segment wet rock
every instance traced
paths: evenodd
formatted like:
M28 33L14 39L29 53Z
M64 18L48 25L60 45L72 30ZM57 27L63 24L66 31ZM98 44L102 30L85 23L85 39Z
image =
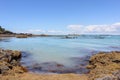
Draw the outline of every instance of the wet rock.
M27 52L22 51L21 54L22 52L22 58L26 58L30 56L30 54L31 53Z
M83 57L73 57L69 59L71 60L75 63L79 65L84 66L88 65L90 57L91 56L87 56Z
M27 67L33 69L37 70L41 70L41 68L40 64L36 64L38 63L34 64L33 63L32 68L31 67Z
M86 65L87 66L89 62L90 56L86 56L84 57L72 57L69 59L73 62L74 62L75 67L74 65L73 68L73 69L75 73L81 73L79 74L83 73L81 74L85 73L88 73L89 71L90 70L86 69Z

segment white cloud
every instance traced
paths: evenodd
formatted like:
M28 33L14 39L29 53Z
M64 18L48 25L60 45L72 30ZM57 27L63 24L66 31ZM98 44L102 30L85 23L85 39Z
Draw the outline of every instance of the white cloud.
M62 33L64 31L56 30L49 30L46 32L51 33Z
M111 25L115 26L119 26L120 28L120 22L116 23Z
M69 32L75 33L79 33L83 31L84 27L83 25L69 25L67 28L71 31Z
M47 32L45 30L37 29L31 29L26 32L33 33L37 33L35 32L39 33L42 33Z
M27 33L40 34L51 34L55 35L60 34L66 34L67 31L57 30L48 30L36 29L28 29L30 30L22 31L16 31L19 33Z
M53 35L57 34L55 35L60 34L75 34L73 33L82 34L120 34L120 22L117 23L116 23L109 25L103 25L105 24L101 25L86 25L88 26L80 25L68 25L66 30L56 30L52 29L54 30L50 30L36 29L30 29L26 31L15 31L18 32L28 33L39 34L55 34Z
M86 26L80 25L69 25L67 28L71 31L75 33L97 33L104 34L115 33L119 34L118 33L120 34L120 23L114 23L116 24L106 25L90 25Z
M70 25L69 24L68 29L75 30L75 31L80 30L78 31L82 30L83 26L84 25Z
M68 31L60 30L50 30L46 31L47 33L48 34L58 35L57 34L59 35L64 34L68 34L69 32Z

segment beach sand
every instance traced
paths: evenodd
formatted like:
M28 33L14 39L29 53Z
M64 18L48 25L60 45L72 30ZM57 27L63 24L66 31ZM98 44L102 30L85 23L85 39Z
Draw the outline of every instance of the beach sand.
M28 73L24 73L22 74L17 74L13 76L14 75L1 76L0 74L0 80L88 80L87 76L86 75L72 74L42 74Z

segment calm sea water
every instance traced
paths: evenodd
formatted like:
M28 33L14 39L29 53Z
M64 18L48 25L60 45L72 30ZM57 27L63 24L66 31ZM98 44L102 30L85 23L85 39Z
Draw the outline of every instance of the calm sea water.
M88 55L90 55L97 52L102 51L107 51L105 52L112 51L120 51L120 36L99 36L95 35L93 36L87 35L83 35L81 36L77 36L77 38L73 39L67 39L63 36L43 37L39 37L23 38L19 39L21 38L2 38L1 37L2 41L0 41L0 48L7 49L18 50L22 51L27 52L31 55L30 59L26 59L26 61L32 62L30 61L33 60L37 63L50 62L55 62L66 65L67 66L71 66L71 63L73 66L74 62L69 58L76 57L82 57Z

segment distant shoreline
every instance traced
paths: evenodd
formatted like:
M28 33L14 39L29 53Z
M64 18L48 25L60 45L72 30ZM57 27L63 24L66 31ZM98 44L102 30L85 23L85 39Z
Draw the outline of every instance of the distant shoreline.
M113 35L109 34L111 35L101 34L88 34L74 35L70 34L66 35L68 34L64 35L56 35L42 34L38 34L24 33L15 33L11 34L0 34L0 37L10 37L23 36L34 37L38 37L36 36L40 37L44 36L42 37L46 37L59 36L57 37L62 36L120 36L120 35Z

